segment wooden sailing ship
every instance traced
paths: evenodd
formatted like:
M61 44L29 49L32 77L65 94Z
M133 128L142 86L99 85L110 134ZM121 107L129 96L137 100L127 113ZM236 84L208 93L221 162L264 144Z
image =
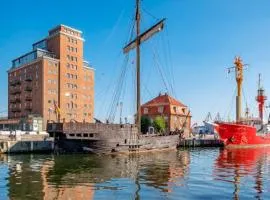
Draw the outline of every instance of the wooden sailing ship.
M140 0L136 0L136 38L129 43L123 48L123 52L126 54L135 49L136 51L136 100L137 103L136 108L136 124L132 125L128 124L115 124L93 123L80 123L76 122L60 123L48 123L47 128L48 132L57 139L56 147L59 147L65 151L82 151L82 150L101 153L122 152L136 152L153 150L176 149L179 143L181 130L176 133L165 134L161 135L155 134L145 135L141 133L141 87L140 82L141 78L140 53L140 47L142 43L150 38L164 28L165 19L161 20L143 33L140 32Z

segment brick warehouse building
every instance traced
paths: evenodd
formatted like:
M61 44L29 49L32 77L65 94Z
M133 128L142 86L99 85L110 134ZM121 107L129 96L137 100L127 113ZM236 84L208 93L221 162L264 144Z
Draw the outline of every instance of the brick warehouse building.
M42 116L44 126L48 120L60 120L64 119L67 121L73 120L91 122L93 121L94 103L94 72L93 68L89 66L88 62L84 61L83 54L83 46L84 40L82 37L82 32L73 28L63 25L59 25L51 30L46 38L32 45L32 51L12 61L12 66L8 72L8 118L13 119L26 118L30 115ZM57 115L56 110L60 111Z
M142 116L146 116L153 120L158 116L160 116L164 117L168 131L172 131L181 130L183 126L184 130L185 136L188 137L190 132L191 124L191 114L187 106L178 101L166 93L164 95L160 95L144 104L141 106L141 110Z

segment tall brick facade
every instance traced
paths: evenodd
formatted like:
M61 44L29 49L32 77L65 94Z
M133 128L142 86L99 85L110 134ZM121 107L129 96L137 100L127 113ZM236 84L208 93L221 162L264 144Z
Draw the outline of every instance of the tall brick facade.
M12 61L12 66L8 72L8 103L9 101L8 116L10 119L17 118L23 118L33 114L43 117L44 124L49 120L57 121L59 116L61 120L71 121L70 120L93 122L94 104L94 72L93 68L89 66L88 62L84 61L83 54L83 46L84 40L82 37L82 32L64 25L60 25L49 31L49 35L45 39L33 44L32 51ZM56 105L60 108L60 112L57 116L56 109Z

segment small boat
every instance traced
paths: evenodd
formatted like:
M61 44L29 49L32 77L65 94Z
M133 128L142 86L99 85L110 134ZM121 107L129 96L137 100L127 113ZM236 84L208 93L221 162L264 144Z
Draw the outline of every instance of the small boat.
M233 68L235 71L237 85L236 108L236 122L231 122L215 121L213 124L215 130L226 147L238 148L259 147L270 146L270 134L268 134L268 125L263 125L263 113L264 103L267 97L264 95L264 91L260 85L260 75L259 78L259 84L257 100L259 109L259 119L243 118L241 116L241 103L243 76L243 71L244 66L240 57L236 57L234 64L236 65Z

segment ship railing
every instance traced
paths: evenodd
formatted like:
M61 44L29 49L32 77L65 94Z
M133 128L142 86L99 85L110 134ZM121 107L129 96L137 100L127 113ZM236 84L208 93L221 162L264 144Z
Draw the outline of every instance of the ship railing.
M130 124L110 124L96 123L76 122L48 122L47 125L47 131L50 132L62 132L66 134L74 134L87 133L85 134L94 133L107 132L107 130L115 130L132 129L132 128L136 129L136 125Z
M73 122L63 123L63 131L66 133L81 133L85 132L86 133L99 132L104 131L109 129L112 130L118 130L122 128L135 128L135 125L125 124L126 125L120 124L111 124L93 123L85 123Z

